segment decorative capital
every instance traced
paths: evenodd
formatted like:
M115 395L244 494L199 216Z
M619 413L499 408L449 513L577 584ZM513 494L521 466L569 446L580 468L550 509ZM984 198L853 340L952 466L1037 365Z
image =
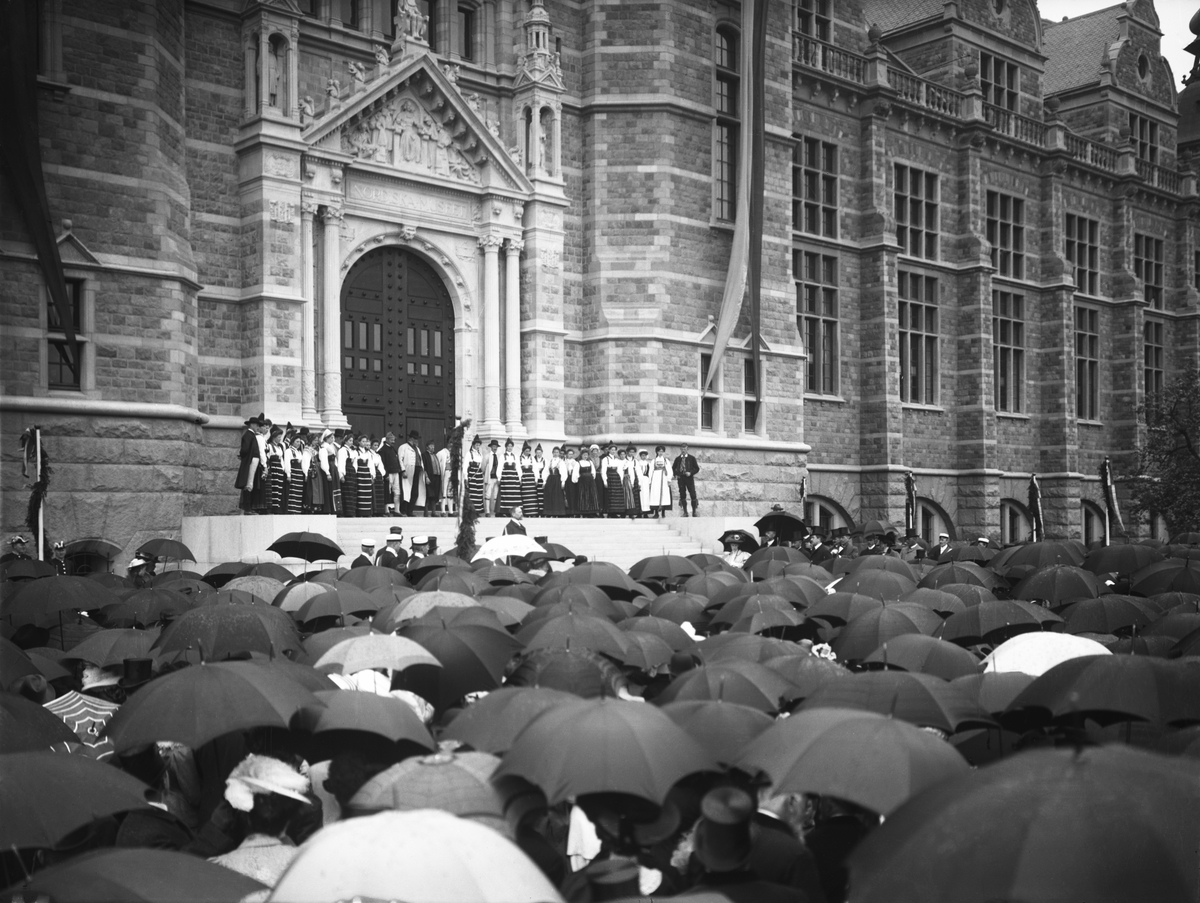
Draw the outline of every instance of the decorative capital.
M325 205L323 216L323 220L327 225L340 224L344 219L345 213L340 203Z
M478 241L479 247L486 253L497 253L504 242L503 237L494 233L490 233L480 237Z
M304 191L301 195L301 214L308 217L314 216L318 210L318 201L310 192Z
M509 256L517 256L523 251L525 244L524 240L514 239L508 239L506 246L506 250Z

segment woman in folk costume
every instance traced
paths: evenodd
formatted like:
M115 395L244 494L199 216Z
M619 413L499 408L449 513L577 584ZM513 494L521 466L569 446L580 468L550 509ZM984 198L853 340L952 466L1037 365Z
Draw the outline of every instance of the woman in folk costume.
M332 430L325 430L321 435L316 453L316 476L317 482L313 489L313 510L317 513L340 515L342 506L340 473L337 461L337 448Z
M567 514L563 475L565 467L560 448L553 447L551 460L545 466L544 470L545 474L544 486L542 491L541 506L542 515L549 517L561 517Z
M651 512L650 491L652 463L646 450L642 450L637 453L637 458L635 462L635 471L638 489L641 517L647 517Z
M308 437L302 456L302 461L305 474L305 482L302 498L302 513L321 513L321 501L324 497L321 493L320 439L315 433Z
M606 515L608 502L606 481L607 461L607 451L602 456L602 451L599 445L593 443L589 449L589 456L594 469L595 485L597 501L595 510L602 516Z
M484 509L484 484L482 442L480 436L475 436L472 441L467 458L466 477L467 496L472 506L477 512L482 513Z
M541 444L534 447L533 458L533 464L535 480L535 501L536 509L539 515L543 509L545 483L548 467Z
M523 516L532 517L539 516L537 477L535 471L531 447L526 441L523 446L519 461L521 506L523 510Z
M357 462L352 435L348 435L343 437L337 452L336 462L340 480L342 506L339 515L347 517L357 517Z
M382 438L377 444L372 437L369 443L370 456L374 475L373 482L373 516L385 516L387 512L387 488L386 473L382 458L378 451L383 442Z
M651 463L650 480L650 506L655 518L665 517L665 512L672 507L672 502L670 489L671 477L671 467L666 455L666 448L660 445L656 447L655 457Z
M590 449L582 447L578 464L578 505L576 511L576 515L591 517L597 515L599 508L596 474L596 465Z
M286 514L301 514L305 495L308 460L308 455L303 438L297 435L292 440L290 445L284 450L283 460L285 472L288 478L287 491Z
M625 507L625 513L629 515L631 521L642 508L641 500L637 496L637 470L636 461L631 461L624 448L617 453L617 460L620 465L620 488L624 497Z
M567 516L574 517L579 515L579 463L574 449L565 449L565 460L562 466L563 482L566 504Z
M267 483L269 512L279 514L286 513L287 500L286 495L286 475L283 464L284 448L282 438L284 431L281 427L275 426L271 430L266 448L267 460Z
M359 433L356 452L357 494L357 505L356 516L361 517L369 517L374 515L374 469L369 436Z
M268 468L268 446L269 434L272 424L270 420L265 420L260 425L256 440L259 457L259 463L255 472L252 503L253 509L256 513L268 513L270 509Z
M607 492L607 512L610 517L623 517L627 510L624 487L625 466L623 452L617 452L615 445L610 445L605 461L605 484Z
M522 504L521 495L521 481L517 457L512 438L505 441L500 474L500 489L499 502L495 512L496 516L507 516L512 509Z

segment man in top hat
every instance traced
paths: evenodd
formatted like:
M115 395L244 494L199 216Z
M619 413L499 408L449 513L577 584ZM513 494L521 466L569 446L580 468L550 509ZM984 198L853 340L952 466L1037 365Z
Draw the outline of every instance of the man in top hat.
M351 569L372 566L375 549L375 541L369 538L363 540L361 544L361 552L359 556L355 558L351 565Z
M482 460L485 494L485 516L495 516L496 505L499 493L501 460L500 445L497 439L492 439L483 455Z
M693 517L698 516L698 506L694 478L700 469L696 458L689 453L689 448L687 444L681 444L680 453L674 460L672 464L672 472L678 482L680 506L683 516L687 517L687 498L685 494L690 494L691 502L691 512Z
M386 546L376 555L375 566L397 569L401 568L408 562L408 552L402 548L401 544L403 537L403 528L394 525L389 531L386 541Z
M714 890L737 903L812 903L809 895L796 888L773 882L764 877L760 869L776 870L778 866L768 862L774 842L762 839L777 832L766 832L752 823L756 808L749 794L737 787L725 786L709 791L701 801L701 816L695 827L693 859L689 870L699 876L693 890Z
M834 558L836 554L825 541L826 532L825 528L819 526L809 527L808 546L808 553L810 561L814 564L820 565Z
M422 512L426 505L426 474L420 446L420 433L412 429L408 435L408 442L398 450L398 454L401 471L402 506L400 510L407 516L413 516L419 508Z
M396 445L395 433L388 431L378 451L383 464L387 488L388 507L394 512L402 511L401 473L402 469Z

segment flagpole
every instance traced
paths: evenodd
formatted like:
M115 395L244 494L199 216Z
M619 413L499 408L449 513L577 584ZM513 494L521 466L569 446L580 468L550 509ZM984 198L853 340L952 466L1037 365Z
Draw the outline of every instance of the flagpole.
M44 560L44 506L45 500L44 492L38 501L37 534L37 557L39 561ZM41 476L42 462L40 436L40 427L34 426L35 448L35 486L41 483Z

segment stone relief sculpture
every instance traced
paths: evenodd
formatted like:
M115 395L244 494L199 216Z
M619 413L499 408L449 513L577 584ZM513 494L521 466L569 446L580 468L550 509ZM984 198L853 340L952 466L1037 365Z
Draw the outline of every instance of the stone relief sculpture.
M347 68L351 75L353 82L352 90L357 91L363 88L366 78L366 71L362 64L356 61L348 61Z
M301 99L300 106L300 119L302 125L312 121L315 117L315 106L314 101L311 95L307 95Z
M268 58L268 105L277 109L280 105L280 90L282 63L279 43L273 40L269 43Z
M457 147L450 132L411 98L394 98L360 119L342 131L342 148L359 159L396 166L423 169L435 174L467 182L479 183L477 166Z
M380 46L375 49L374 54L377 65L382 69L387 67L390 62L390 56L388 50L381 46Z
M422 42L426 42L426 30L428 21L425 15L421 12L416 0L403 0L397 12L397 18L398 32L403 34L410 39Z

